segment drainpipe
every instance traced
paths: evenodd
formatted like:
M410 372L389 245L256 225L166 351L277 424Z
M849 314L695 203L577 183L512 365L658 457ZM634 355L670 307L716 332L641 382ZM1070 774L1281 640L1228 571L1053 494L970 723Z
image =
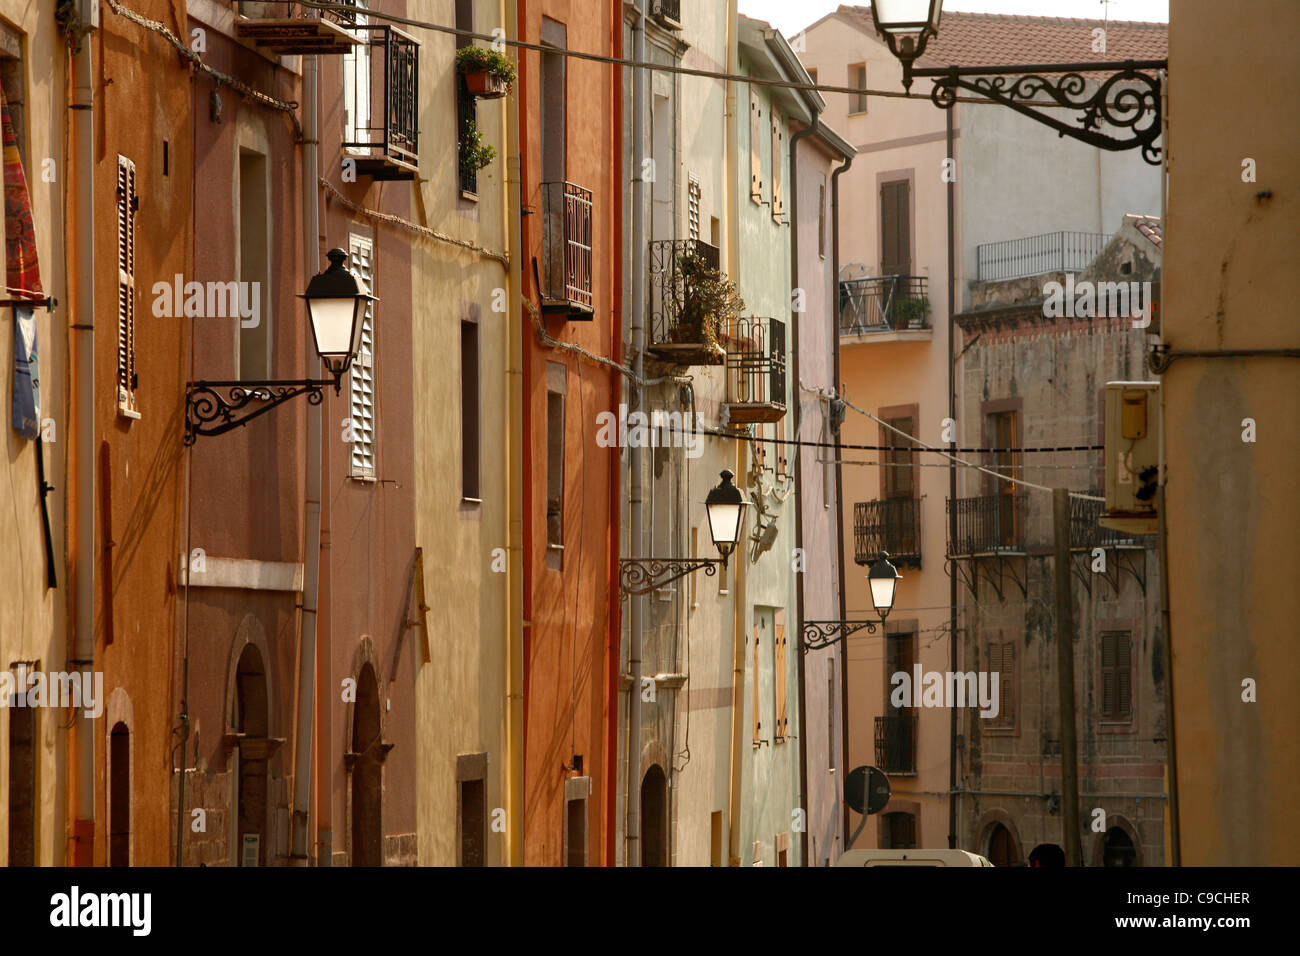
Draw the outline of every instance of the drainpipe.
M743 700L745 648L744 615L745 602L744 569L746 556L743 544L734 554L736 583L733 600L732 740L729 779L728 826L728 866L740 866L741 761L744 704ZM738 233L739 229L738 152L737 81L728 79L726 91L726 134L727 256L727 270L734 279L739 275ZM735 75L739 73L737 0L727 0L727 52L728 74ZM741 480L745 474L743 442L736 440L734 474Z
M631 285L631 336L632 368L636 377L629 382L629 415L640 409L643 391L639 383L643 371L645 292L644 192L645 186L637 153L644 148L645 70L634 68L632 80L632 184L631 217L632 266ZM629 716L628 733L625 850L625 866L640 866L640 781L639 764L642 721L641 708L642 598L629 596L629 670L631 679L628 695ZM630 513L629 514L628 545L630 557L640 557L642 550L642 453L635 443L628 443ZM645 15L643 6L638 6L633 27L633 58L638 62L645 61Z
M81 49L74 57L73 121L75 138L77 296L75 333L76 337L76 488L75 631L72 663L81 671L84 686L94 673L94 464L95 460L94 373L94 220L93 83L91 43L83 37ZM92 865L94 853L95 782L93 721L80 709L75 710L77 759L73 863ZM84 22L93 23L90 9L81 11ZM78 845L83 838L89 841L84 848Z
M506 406L507 456L506 479L509 543L507 565L508 612L506 657L508 686L506 796L508 861L511 866L524 866L524 783L523 616L523 517L522 494L523 430L522 412L523 406L522 366L523 333L521 268L522 248L520 129L519 95L506 97L506 203L503 212L508 240L509 284L511 289L507 343ZM517 0L506 0L505 28L510 39L519 38Z
M808 787L805 683L805 665L802 638L805 610L804 579L796 577L797 624L795 635L797 655L798 721L799 733L803 739L799 748L799 805L804 811L805 825L800 835L800 860L804 866L810 865L808 857ZM791 287L799 289L799 243L797 146L801 140L817 132L819 125L819 116L810 103L811 126L790 136L790 165ZM800 315L792 312L791 389L794 398L795 436L801 435L802 398L799 357L800 353ZM802 447L797 445L795 456L795 547L803 554Z
M850 157L832 173L831 182L832 251L833 325L835 347L833 353L833 384L842 401L842 391L839 334L839 276L840 263L839 240L839 177L852 166L854 157ZM836 438L835 490L838 575L838 613L840 621L846 619L845 569L844 564L844 524L841 435L837 431ZM847 655L844 649L845 641L839 641L835 650L840 666L842 772L846 773L850 758L848 729L849 725L847 666ZM841 836L845 840L850 832L850 811L847 803L842 803L843 825ZM841 842L842 849L849 849Z
M298 711L295 750L291 860L298 866L309 866L309 822L317 648L317 625L321 524L322 427L321 405L309 404L307 416L307 472L306 476L304 582L302 601ZM309 276L319 272L319 219L317 133L317 57L305 56L303 60L303 139L302 182L304 263ZM313 368L309 357L307 378L319 377L319 366ZM317 860L317 865L329 866L332 861L328 852Z
M948 417L956 422L956 374L954 352L955 314L955 179L950 176L946 191L947 213L947 285L948 307L947 353L948 363ZM948 843L950 850L957 847L957 749L958 715L955 706L950 713L950 733L949 826ZM955 573L949 576L950 622L950 672L959 672L958 660L959 640L957 625L958 581ZM954 123L953 110L946 110L946 157L954 159ZM950 501L956 501L956 465L950 456L948 470ZM949 507L949 540L956 540L956 511ZM956 455L956 441L950 443L950 455Z

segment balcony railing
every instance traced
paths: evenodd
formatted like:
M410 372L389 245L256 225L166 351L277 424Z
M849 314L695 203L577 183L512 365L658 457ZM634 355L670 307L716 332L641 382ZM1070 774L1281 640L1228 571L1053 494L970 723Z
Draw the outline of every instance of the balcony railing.
M928 297L928 278L921 276L877 276L843 281L839 283L840 332L847 335L930 328L930 305Z
M1153 536L1128 534L1098 524L1104 506L1104 502L1070 498L1070 545L1072 549L1089 550L1098 546L1103 548L1125 546L1140 548L1153 541ZM1093 496L1102 497L1103 491L1092 491Z
M956 539L952 540L951 519L949 523L948 555L953 556L968 556L1003 553L1023 553L1026 548L1026 519L1027 501L1024 495L1004 495L1000 494L947 500L947 514L956 513Z
M355 157L358 173L382 180L414 179L418 171L418 110L419 44L414 38L388 25L354 27L357 31L369 34L368 55L355 57L349 65L354 72L352 82L345 85L354 100L348 104L351 116L366 120L349 129L352 139L343 143L344 148L364 151L364 155Z
M723 342L726 353L726 369L729 421L736 423L762 423L779 421L786 413L786 391L785 324L774 318L747 317L734 320L724 332Z
M653 16L666 25L672 27L680 27L682 22L680 10L681 0L650 0L650 9Z
M888 551L892 563L921 568L920 503L919 499L901 497L854 503L855 562L865 566L878 559L883 551Z
M725 363L725 351L720 340L725 331L718 317L706 314L692 296L691 284L687 277L684 261L695 260L692 267L704 269L726 279L720 272L720 249L699 240L663 240L650 242L649 273L650 352L663 359L682 365L720 365Z
M591 318L594 309L593 286L593 200L591 191L569 182L542 183L543 245L544 273L542 277L543 310L567 312L571 318Z
M1078 272L1089 266L1110 240L1111 236L1104 234L1062 231L1040 235L978 245L976 251L977 281L997 281L1036 276L1053 272Z
M874 737L875 749L875 761L877 768L887 773L902 774L914 774L916 770L916 754L918 717L911 715L876 716Z
M312 55L345 54L364 41L352 31L357 15L345 11L321 10L293 0L239 0L234 26L237 38L249 41L275 55L307 54ZM344 4L355 6L352 0L339 0Z

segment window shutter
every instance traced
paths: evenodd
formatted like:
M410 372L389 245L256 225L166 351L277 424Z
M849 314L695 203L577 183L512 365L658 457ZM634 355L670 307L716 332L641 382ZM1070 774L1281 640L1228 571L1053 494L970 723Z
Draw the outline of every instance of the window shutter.
M752 736L753 742L756 746L761 740L760 675L759 661L760 643L759 633L760 623L756 622L753 629L754 639L753 669L752 686L753 731Z
M777 738L782 739L788 736L787 691L786 680L786 641L784 617L784 610L778 610L774 632L776 717L775 732Z
M350 410L352 443L351 448L350 477L354 479L373 480L376 476L376 386L375 379L374 302L369 301L363 318L360 346L350 368L349 377ZM350 237L350 265L373 293L373 239L353 233Z
M1115 678L1116 636L1115 632L1104 632L1101 636L1102 653L1101 668L1101 717L1109 719L1115 716L1116 682Z
M688 182L688 236L692 241L701 239L700 226L701 186L699 181L692 174Z
M761 110L759 101L756 93L751 91L750 144L751 172L751 199L756 203L761 203L762 199L761 160L759 147Z
M1006 642L1003 648L1002 660L1003 668L999 682L999 693L1001 697L999 704L999 715L1007 726L1015 725L1017 699L1016 644L1012 642Z
M770 115L771 127L772 198L772 218L779 222L783 214L783 163L782 136L779 117L774 110Z
M138 417L135 392L138 381L135 350L135 216L138 205L136 186L136 165L130 160L119 154L116 191L118 238L118 323L117 400L119 409L131 417Z
M1128 632L1121 632L1116 635L1116 694L1117 698L1116 717L1120 719L1128 719L1131 715L1131 640Z

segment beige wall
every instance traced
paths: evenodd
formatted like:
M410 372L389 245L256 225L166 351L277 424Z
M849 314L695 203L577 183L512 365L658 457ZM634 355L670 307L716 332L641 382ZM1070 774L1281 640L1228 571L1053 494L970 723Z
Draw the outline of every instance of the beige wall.
M1174 720L1183 864L1295 864L1300 856L1300 828L1293 808L1299 776L1300 656L1297 646L1300 509L1295 487L1300 458L1300 366L1294 358L1187 358L1176 361L1163 376ZM1300 179L1294 104L1300 96L1300 5L1246 1L1227 12L1209 0L1183 0L1171 9L1165 328L1165 342L1174 350L1295 349L1294 278L1300 217L1293 183ZM1242 182L1242 162L1249 157L1257 163L1257 183ZM1257 702L1242 702L1244 679L1257 684ZM1241 441L1245 418L1256 423L1257 442Z

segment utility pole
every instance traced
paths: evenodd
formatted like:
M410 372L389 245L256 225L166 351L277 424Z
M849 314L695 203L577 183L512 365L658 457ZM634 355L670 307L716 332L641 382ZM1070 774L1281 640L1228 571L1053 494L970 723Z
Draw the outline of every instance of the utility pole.
M1075 721L1075 694L1073 664L1074 628L1070 582L1070 523L1068 490L1056 487L1053 491L1056 609L1060 724L1063 846L1067 867L1081 866L1080 824L1077 765L1077 741Z

